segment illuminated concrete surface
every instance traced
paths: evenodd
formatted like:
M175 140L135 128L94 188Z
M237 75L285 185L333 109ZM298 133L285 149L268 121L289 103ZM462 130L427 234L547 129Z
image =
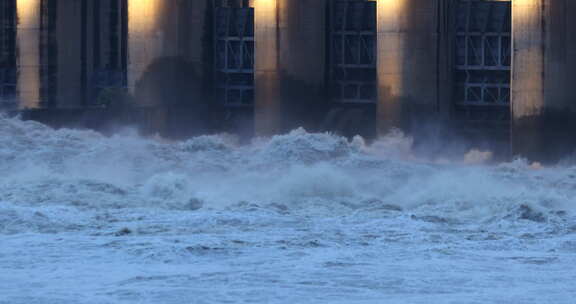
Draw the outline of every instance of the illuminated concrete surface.
M280 133L301 126L313 129L317 126L318 111L326 101L325 91L326 69L326 44L326 0L303 0L299 1L281 0L255 0L253 4L255 9L255 127L257 135L270 135Z
M534 160L546 162L555 162L576 149L574 138L574 130L576 130L576 90L574 90L574 72L576 68L576 37L572 31L576 26L576 18L571 18L576 12L576 2L561 0L514 0L513 5L513 36L514 44L512 86L512 112L513 116L512 139L513 153Z
M280 33L279 37L280 41L279 68L282 77L280 89L283 108L283 131L291 130L301 126L312 131L317 127L317 119L327 112L326 85L326 60L327 48L326 44L327 20L326 14L327 0L303 0L299 1L281 0L279 10Z
M254 66L255 82L255 98L254 102L255 110L255 133L261 136L279 133L281 129L281 108L279 62L279 26L278 22L279 0L254 0L255 42Z
M545 46L543 26L544 11L543 2L540 0L520 0L513 1L512 18L513 22L514 52L513 56L514 60L512 74L513 83L512 90L512 110L515 117L529 116L539 114L544 104L544 54Z
M129 52L128 83L131 92L134 93L136 82L142 77L148 66L156 59L168 55L174 55L174 50L164 46L165 42L166 30L162 25L162 15L166 1L162 0L131 0L128 2Z
M38 108L40 100L40 77L39 73L40 59L39 49L40 5L40 0L18 0L17 5L18 22L17 35L17 39L19 54L18 67L19 71L18 76L18 80L19 104L20 108L27 109Z
M380 134L385 134L393 128L410 129L413 122L419 124L423 112L426 116L442 114L447 115L449 111L450 90L448 81L450 77L449 60L449 25L446 21L449 3L441 0L422 1L416 0L399 0L395 1L379 0L377 4L377 18L378 95L378 129Z
M138 94L138 82L146 81L145 77L150 75L151 71L159 61L164 59L181 60L188 64L193 64L192 71L188 71L191 77L200 77L203 72L203 61L205 42L205 20L208 1L185 1L179 0L175 1L153 0L129 0L128 7L129 52L128 83L131 93ZM163 101L155 99L142 100L142 105L154 105ZM169 71L165 71L164 76L170 78Z
M156 129L163 132L171 128L179 128L179 119L168 119L169 116L181 117L189 122L199 119L198 115L206 117L206 111L198 105L208 103L206 92L210 90L206 84L212 82L203 76L211 62L207 59L206 48L212 46L211 40L207 39L206 20L208 6L211 2L207 0L198 1L180 0L171 1L159 0L129 0L128 5L128 86L137 106L155 107L150 129ZM200 133L200 128L187 126L196 130ZM179 111L173 107L180 107ZM188 117L181 113L187 113Z

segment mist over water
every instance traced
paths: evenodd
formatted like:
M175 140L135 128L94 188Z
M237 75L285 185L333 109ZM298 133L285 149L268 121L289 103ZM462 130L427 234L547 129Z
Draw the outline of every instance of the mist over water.
M0 303L323 303L573 303L576 253L576 166L539 167L519 159L508 163L492 163L490 151L473 150L457 159L428 159L412 154L412 141L397 131L368 146L361 137L349 140L330 134L311 134L301 129L267 139L257 139L248 145L239 145L232 136L204 136L178 142L141 137L129 129L109 138L94 132L64 129L54 130L37 123L2 117L0 126Z

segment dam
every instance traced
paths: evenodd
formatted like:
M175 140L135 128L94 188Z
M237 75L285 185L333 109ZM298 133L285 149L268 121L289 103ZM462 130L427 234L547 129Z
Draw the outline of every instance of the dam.
M397 128L417 138L428 138L434 129L443 134L459 134L460 138L501 143L508 156L522 156L534 161L553 162L573 152L576 142L573 133L576 128L576 92L572 85L576 62L576 17L576 2L568 0L100 0L0 0L0 99L25 117L57 126L103 127L110 121L137 123L145 130L178 137L225 131L249 137L279 134L301 126L311 131L330 131L349 136L359 134L371 139Z

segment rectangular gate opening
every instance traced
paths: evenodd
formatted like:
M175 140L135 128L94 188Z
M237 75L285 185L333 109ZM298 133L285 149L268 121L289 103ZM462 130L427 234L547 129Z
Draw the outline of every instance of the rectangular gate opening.
M252 107L254 103L254 11L248 0L222 0L214 2L214 57L215 65L214 69L216 94L216 100L222 105L228 107Z
M457 115L467 120L492 121L498 120L505 121L509 120L511 68L511 0L458 0L455 16L456 25L455 56L455 103Z
M13 106L15 101L17 86L17 66L16 43L16 24L17 26L16 0L0 0L0 107L7 106Z
M108 99L119 98L123 91L127 91L127 71L128 25L128 7L127 0L101 0L93 3L93 7L88 11L92 16L85 16L82 21L85 23L89 20L93 20L92 47L92 52L85 50L84 54L92 54L92 72L88 77L88 92L86 92L89 105L101 105L114 101ZM87 30L83 37L89 37Z
M331 98L335 103L349 103L354 104L375 103L376 99L376 1L346 0L334 0L330 2L329 43L330 47L329 71Z
M57 36L56 32L57 10L57 4L58 0L40 0L40 37L39 41L40 65L39 69L40 79L40 107L52 107L56 106L57 90Z

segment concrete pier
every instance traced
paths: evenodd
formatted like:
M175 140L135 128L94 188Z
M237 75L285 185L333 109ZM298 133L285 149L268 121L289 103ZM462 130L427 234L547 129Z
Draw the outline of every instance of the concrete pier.
M319 110L326 106L325 86L326 23L326 0L254 0L255 20L255 126L257 135L268 135L277 134L301 126L313 129L318 126L318 121L314 121L319 115Z
M137 95L140 83L147 81L147 77L158 78L169 77L163 82L172 81L184 81L180 79L174 79L174 76L187 76L193 79L202 78L204 71L203 57L207 43L206 38L206 18L208 6L208 1L202 0L198 1L180 0L175 1L153 0L129 0L128 4L129 52L129 65L128 80L130 91ZM141 101L143 105L155 104L170 101L149 98ZM155 67L160 69L160 62L169 65L163 70L154 71ZM187 75L175 75L183 71ZM185 66L178 66L178 63L185 64Z
M303 127L310 131L318 130L318 118L327 111L329 105L326 94L326 56L327 50L326 41L327 21L326 10L327 0L304 0L298 1L282 0L280 7L280 47L279 66L281 79L280 90L283 107L283 131L288 131L298 127Z
M19 51L18 66L19 71L17 80L19 105L20 109L33 109L39 107L40 101L40 55L39 51L40 37L40 0L18 0L17 5L18 24L17 29L17 47Z
M394 128L409 130L422 125L424 121L442 114L446 117L449 113L451 92L450 85L450 42L451 38L448 17L450 5L449 1L437 0L423 1L417 0L408 0L386 1L379 0L377 4L377 47L378 67L377 78L378 100L378 130L381 135L385 134Z
M576 2L568 0L515 0L513 4L513 43L514 47L512 81L512 149L514 155L525 157L533 161L553 163L573 152L576 147L576 138L574 134L576 127L576 91L574 87L574 71L576 71L576 35L573 35L573 30L576 26Z
M185 0L166 1L162 0L128 0L128 86L137 106L155 108L152 128L172 134L181 130L190 133L205 132L203 119L207 119L209 99L205 96L210 93L209 76L204 75L210 64L210 60L205 60L207 49L211 49L212 41L208 38L207 21L208 9L212 1L204 0L193 1ZM169 120L170 115L176 117Z
M254 61L255 97L254 95L255 129L255 133L260 136L275 134L281 132L281 110L280 85L281 81L279 71L280 67L279 52L279 9L281 0L254 0L254 36L255 42Z

